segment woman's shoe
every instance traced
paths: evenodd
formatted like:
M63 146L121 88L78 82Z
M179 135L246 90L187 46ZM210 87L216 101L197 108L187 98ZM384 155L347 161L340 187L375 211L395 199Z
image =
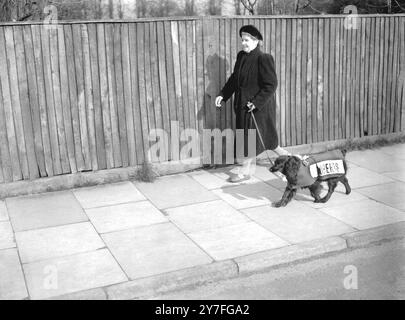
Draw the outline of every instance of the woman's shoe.
M250 179L250 175L235 175L237 176L230 177L228 180L229 182L234 183L242 182Z

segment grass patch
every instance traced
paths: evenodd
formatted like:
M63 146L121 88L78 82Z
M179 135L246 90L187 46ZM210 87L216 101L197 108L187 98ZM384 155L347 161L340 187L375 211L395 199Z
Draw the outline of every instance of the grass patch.
M348 151L360 150L375 149L383 147L401 143L405 143L405 135L402 135L388 139L384 137L374 138L364 138L356 140L352 139L349 139L340 146L337 147L340 149L345 149Z
M151 163L147 161L142 164L140 168L137 169L134 178L139 181L146 182L154 182L159 175L158 174Z

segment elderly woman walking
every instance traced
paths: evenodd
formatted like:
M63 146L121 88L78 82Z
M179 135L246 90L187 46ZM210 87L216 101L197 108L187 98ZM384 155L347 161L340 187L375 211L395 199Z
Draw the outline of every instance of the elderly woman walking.
M269 54L263 53L260 49L259 42L263 39L262 35L258 29L251 25L245 25L240 29L239 34L241 38L242 46L242 50L238 53L233 72L223 88L216 98L215 103L217 107L221 107L221 103L227 101L234 93L234 108L236 116L236 129L244 129L246 138L248 129L257 129L260 131L265 148L264 148L256 131L256 152L255 156L245 157L242 168L237 175L230 179L231 182L238 182L246 180L250 178L252 163L259 154L267 150L272 150L279 155L290 154L279 146L278 137L275 124L276 112L276 106L275 93L277 86L277 77L275 72L274 61L273 57ZM251 114L253 112L259 128L256 128ZM245 148L247 143L247 139L245 139Z

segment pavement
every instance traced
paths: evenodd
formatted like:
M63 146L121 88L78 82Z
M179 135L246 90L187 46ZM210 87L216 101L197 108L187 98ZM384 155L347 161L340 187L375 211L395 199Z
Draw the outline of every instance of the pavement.
M343 185L339 186L326 204L316 204L307 191L301 190L287 207L275 208L270 205L281 198L286 183L269 172L266 166L258 165L252 179L238 184L226 182L233 166L210 170L196 170L191 172L160 177L153 183L131 181L25 196L7 198L0 201L0 299L144 299L157 294L210 282L252 274L268 269L370 245L374 243L405 237L405 143L372 150L348 152L347 157L349 165L348 178L353 192L349 195L345 195Z

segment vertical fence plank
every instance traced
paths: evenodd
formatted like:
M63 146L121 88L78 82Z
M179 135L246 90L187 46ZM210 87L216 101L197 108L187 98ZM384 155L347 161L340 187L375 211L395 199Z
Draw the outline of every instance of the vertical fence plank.
M122 55L121 40L122 36L121 31L121 24L113 24L113 31L114 61L115 74L116 92L116 105L118 117L118 128L120 144L120 148L122 164L123 167L128 167L129 163L127 130L126 115L124 100L123 74L122 61Z
M61 91L61 87L59 67L58 35L58 28L48 30L50 50L50 54L52 87L53 94L57 128L58 135L58 139L60 154L60 158L62 166L62 173L71 173L71 168L69 162L64 121L63 120L63 112Z
M19 88L19 84L16 61L16 55L14 43L13 27L5 27L5 33L7 61L8 69L6 73L9 75L9 85L11 102L16 133L18 152L19 152L20 164L24 180L30 178L29 167L25 142L25 138L23 126L23 118L20 97Z
M10 154L9 145L9 140L7 135L6 110L5 112L6 105L5 107L6 102L3 98L2 79L0 75L0 183L9 182L13 182L13 173L12 162ZM2 52L2 48L0 47L0 53L0 57L2 57L1 50ZM0 62L0 73L2 69L1 62ZM0 37L2 36L2 32L0 27ZM3 44L0 39L0 46Z
M123 85L124 99L123 101L125 110L125 120L127 132L128 146L128 162L129 166L134 166L138 163L137 160L137 151L139 151L138 145L136 143L136 135L134 126L134 122L133 107L134 102L132 98L131 79L131 73L132 73L130 61L129 31L129 24L120 24L121 32L122 60L123 81ZM137 137L140 139L141 135Z
M297 67L297 60L299 60L297 53L297 22L295 19L290 21L292 22L291 29L291 37L292 35L291 44L291 62L290 99L291 105L290 110L290 126L291 136L290 145L297 145L297 129L296 104L297 106L296 99L296 95L297 87L296 83Z
M98 162L97 149L96 117L94 97L95 88L92 81L92 72L91 63L89 25L81 25L82 48L83 56L84 87L84 92L86 104L85 112L81 111L78 113L82 115L83 120L79 121L80 125L79 132L84 132L81 134L82 146L82 151L84 159L84 170L97 170L99 166ZM77 91L76 95L72 95L77 101ZM79 145L80 141L76 144Z
M286 140L286 107L287 109L286 102L286 48L287 42L285 41L286 33L286 19L282 19L281 22L281 42L280 40L281 46L281 58L280 62L281 64L280 83L280 94L281 98L280 107L280 138L282 146L286 146L287 141Z
M277 18L275 28L275 57L274 55L275 61L276 73L278 80L278 84L276 92L276 128L278 133L279 139L279 144L282 145L281 138L281 42L281 20Z
M43 177L47 176L45 162L44 150L43 146L41 128L40 112L38 100L38 89L35 68L35 64L31 29L30 26L23 26L19 28L18 32L24 33L23 34L24 47L27 71L25 76L27 80L28 88L28 105L26 106L27 110L31 110L30 115L28 112L28 122L32 123L33 137L34 141L33 145L35 152L35 161L32 165L38 169L34 171L39 172L39 176Z
M105 24L105 46L107 73L108 92L109 108L110 114L109 114L111 125L112 143L113 157L114 161L113 168L122 167L121 146L119 126L118 116L117 99L117 89L115 76L114 51L114 37L113 30L114 26L111 24Z
M396 62L396 57L395 55L396 51L394 48L394 38L396 35L396 29L395 19L387 19L387 24L389 28L389 46L387 56L388 56L387 87L387 96L386 119L386 133L392 133L393 124L391 120L391 115L395 113L394 107L393 92L395 91L394 86L395 72L394 65Z
M46 176L53 176L54 174L51 145L50 136L50 127L48 127L49 122L48 120L47 105L45 83L44 68L43 53L41 43L42 43L40 30L41 26L36 25L32 25L31 28L33 45L33 49L35 69L36 80L38 97L38 104L39 108L42 143L43 147L45 164L46 172Z
M359 38L359 44L360 46L358 54L358 61L357 61L359 73L359 81L358 100L359 115L358 122L358 134L361 138L364 134L364 94L365 72L365 20L363 17L359 22L360 33Z
M349 31L349 40L348 45L349 51L348 51L350 59L349 68L349 89L348 102L349 102L347 116L349 120L350 128L347 138L355 137L355 111L358 106L355 102L355 96L354 94L357 86L356 81L356 75L357 77L355 61L356 63L356 50L357 42L356 37L359 30L354 28Z
M308 19L302 19L302 52L301 57L302 55L301 74L301 85L300 83L301 91L301 119L300 117L301 125L301 143L305 144L308 142L307 135L307 80L308 72L307 74L308 56Z
M317 141L324 141L323 130L324 121L323 116L324 113L323 110L325 94L324 92L325 86L325 80L323 72L324 68L324 49L323 45L325 41L324 38L324 19L319 19L318 24L318 39L317 46L318 50L317 69L317 79L316 83L317 87L317 121L316 119L317 127Z
M369 82L370 48L370 18L362 18L362 25L364 36L362 52L363 56L364 54L364 59L362 68L364 68L363 75L363 82L362 84L363 92L361 96L362 118L361 134L365 136L368 135L368 100Z
M308 47L307 70L307 83L306 88L307 88L306 92L307 96L306 103L307 101L307 112L306 116L307 130L307 143L313 143L312 136L312 115L311 117L312 111L312 95L313 95L312 91L313 79L312 75L313 63L313 44L312 46L314 36L313 31L313 21L308 21Z
M400 113L401 106L398 102L397 98L400 87L399 86L401 73L399 61L400 53L399 55L400 41L401 43L400 36L400 32L399 28L400 24L400 19L396 18L393 22L395 26L394 28L395 30L393 52L394 50L393 67L392 81L391 102L392 106L390 116L390 132L395 132L399 131Z
M150 31L152 23L144 23L144 41L145 47L144 64L145 62L144 68L145 82L146 104L148 117L149 127L149 135L152 130L157 129L156 116L157 116L154 109L153 87L152 80L153 76L152 75L151 56L152 46L152 42L150 38ZM152 157L151 160L153 162L158 161ZM155 141L151 141L151 144L154 144ZM154 156L153 154L150 156Z
M111 123L111 119L109 103L109 95L107 71L106 43L105 39L104 31L104 25L98 23L97 28L97 43L98 47L99 69L100 89L101 101L101 105L103 121L103 125L105 142L106 164L107 168L109 169L114 167L114 160L113 143Z
M382 83L381 90L381 97L382 95L381 104L381 116L379 120L381 124L381 134L387 133L386 118L386 111L388 107L387 102L388 104L387 97L388 93L387 90L388 90L387 86L388 82L388 60L393 60L389 58L389 40L390 34L389 26L387 18L382 18L382 46L381 50L382 54L381 57L385 57L384 58L381 65L382 67L381 72L382 70L382 76L379 81Z
M169 139L171 135L170 120L169 104L168 97L168 85L166 69L166 57L165 53L166 49L165 42L165 35L163 22L157 22L157 54L158 64L159 84L160 92L159 92L162 116L162 127L168 135ZM166 151L167 159L170 159L170 138L166 147L165 145Z
M144 158L150 160L148 154L150 145L149 140L149 133L151 129L149 126L150 124L148 117L152 116L148 114L148 108L146 95L146 91L145 72L146 74L145 65L145 57L143 53L138 55L138 60L137 64L138 68L138 79L139 93L140 117L142 120L142 134L144 141ZM145 23L139 23L136 28L137 36L137 47L141 51L143 50L139 48L145 48ZM132 53L134 55L136 51Z
M324 58L323 61L323 97L321 106L323 114L322 124L323 126L323 130L322 141L329 141L330 137L329 132L330 132L329 117L332 107L331 106L330 92L329 87L330 89L329 75L331 71L329 68L329 62L331 54L330 47L330 23L331 23L330 19L324 19L324 31L322 41Z
M175 128L172 132L172 124L175 125L178 121L178 108L175 83L174 58L174 53L172 36L171 22L165 20L164 24L165 44L165 52L163 52L166 57L166 69L161 72L166 72L167 82L167 90L169 114L170 126L170 138L175 137L176 133ZM177 141L169 141L170 149L169 159L171 160L179 158L179 151L178 138ZM204 90L202 87L201 94L201 98L199 106L200 109L199 114L199 118L204 116L203 106ZM202 58L200 63L203 64ZM202 41L201 46L202 48Z
M73 39L72 26L63 25L66 48L67 68L67 76L69 83L69 93L72 123L74 142L75 156L77 164L77 170L82 172L85 168L85 165L82 150L82 145L81 138L87 138L87 132L84 134L80 132L81 127L79 117L78 87L82 87L78 83L82 84L82 75L76 71L82 70L82 64L80 63L77 70L75 64L75 55L74 48L78 46L82 42L74 42ZM84 106L84 91L80 91L79 98L83 100L80 104ZM79 60L81 63L81 54Z
M373 134L379 134L380 130L378 119L379 119L379 99L380 91L378 90L379 86L378 87L380 77L379 70L379 57L381 57L380 50L380 39L381 41L380 32L380 20L375 18L375 27L374 40L375 38L374 47L374 66L373 64L374 69L373 76L374 74L373 93Z
M77 172L73 134L72 122L71 107L69 92L68 71L67 71L65 47L64 32L63 26L61 26L57 29L58 31L58 38L59 66L60 74L61 96L62 104L61 104L63 116L63 123L65 130L65 136L67 147L68 159L72 174L73 173Z
M312 142L318 142L318 133L317 135L318 127L318 114L317 110L318 102L318 43L319 23L319 19L313 19L312 48L312 95L311 116Z
M141 109L145 107L145 104L141 105L144 100L144 95L141 100L140 82L139 80L140 74L138 74L141 64L138 65L137 55L136 53L138 48L137 31L137 26L134 22L129 25L129 50L131 77L131 81L132 103L131 107L133 112L135 133L135 138L137 154L137 164L142 164L145 160L146 151L148 150L146 146L147 140L145 139L147 136L147 121L142 114Z
M399 69L401 73L400 78L402 90L402 103L400 103L402 111L401 112L401 122L400 126L401 130L405 130L405 19L402 19L401 23L401 27L399 28L400 32L400 54L401 52L400 59L400 67Z
M285 145L291 145L291 136L292 132L291 119L291 111L292 107L291 100L291 68L291 55L286 52L291 52L292 48L292 34L291 29L292 19L286 19L285 22L285 55L286 59L285 64L285 77L283 83L285 87L285 107L284 105L285 113L285 134L284 132L285 138Z
M341 138L340 128L339 121L340 109L342 97L341 96L341 74L342 66L341 62L342 48L341 34L342 32L341 27L342 23L341 19L337 19L335 27L335 36L336 40L335 42L336 46L335 71L335 102L334 125L334 132L335 139Z
M91 76L91 83L92 87L95 122L96 145L97 155L97 169L106 169L109 158L107 158L106 146L110 141L110 137L104 135L106 128L104 128L104 111L102 99L102 81L103 74L101 72L102 65L98 63L102 58L99 54L98 40L100 36L99 33L100 32L99 27L94 24L88 24L90 58Z
M198 128L201 136L204 126L203 116L204 108L204 93L205 95L204 86L204 64L203 41L203 20L196 20L196 65L197 97L196 101L197 103L197 111L196 115L198 123ZM202 147L202 143L200 143L200 148ZM166 49L169 50L169 49L166 45ZM170 99L169 101L169 108L170 106ZM232 65L229 67L232 69ZM168 71L168 77L170 74ZM170 113L170 119L172 116Z
M8 74L9 74L7 67L7 54L5 36L5 28L0 28L0 77L2 89L2 93L4 110L7 135L7 137L9 144L9 148L11 159L12 173L14 181L21 180L23 177L22 171L20 165L19 157L20 157L18 148L17 135L18 134L14 123L13 108L11 94L10 82Z
M302 119L301 108L302 108L301 103L301 92L302 88L301 83L301 71L303 59L302 52L302 19L298 19L296 27L296 56L293 58L296 60L297 66L296 64L295 86L293 87L295 92L295 118L293 123L296 128L296 139L295 144L302 144L302 122L301 124Z
M368 134L370 135L374 134L374 125L373 121L374 115L374 99L375 87L374 89L375 81L375 70L374 66L375 56L375 31L376 27L375 18L370 18L370 39L369 62L369 76L368 99L368 105L367 103L368 111Z
M329 78L328 82L329 84L328 95L329 99L328 104L329 109L328 114L329 114L328 131L328 140L335 140L334 121L336 104L335 97L335 87L336 75L335 71L336 47L335 36L336 38L336 19L331 19L329 25L330 26L329 33L329 50L330 54L329 59L329 67L328 74Z

